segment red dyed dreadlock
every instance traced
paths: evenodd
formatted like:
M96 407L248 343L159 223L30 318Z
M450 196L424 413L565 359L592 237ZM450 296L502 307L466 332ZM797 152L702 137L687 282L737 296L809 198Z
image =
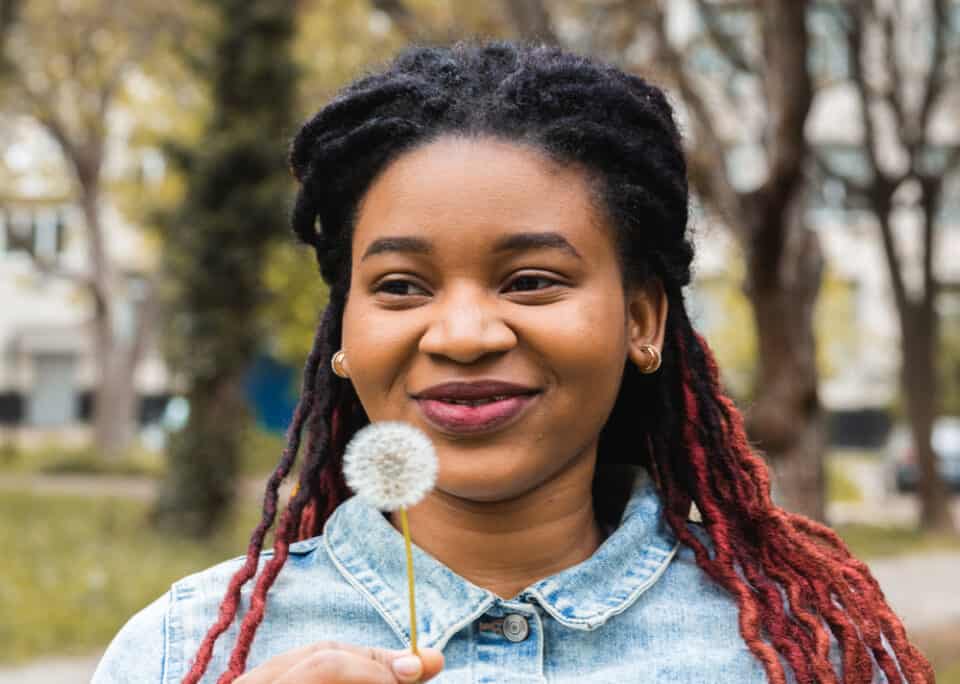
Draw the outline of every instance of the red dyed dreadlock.
M290 543L319 534L326 519L348 495L340 466L346 442L368 420L350 384L332 374L329 361L341 343L341 324L349 280L352 217L358 201L377 173L397 155L440 134L483 133L536 145L554 157L582 165L603 180L599 198L614 231L625 282L641 283L657 277L669 299L661 371L648 377L628 363L617 400L599 438L598 461L613 462L619 457L647 467L659 486L668 523L681 542L692 549L699 567L733 596L739 607L739 632L774 684L787 682L786 664L800 683L839 682L830 655L834 639L842 662L844 682L872 682L876 667L891 681L933 682L932 667L910 643L870 572L829 528L779 508L771 501L768 469L749 446L740 413L721 390L717 365L704 339L691 328L681 289L689 283L693 247L686 238L687 196L685 161L670 107L660 90L615 68L555 49L499 44L410 49L385 70L355 82L302 128L291 149L291 165L302 186L293 213L294 230L316 250L324 281L332 284L330 298L306 364L301 398L288 433L288 445L267 485L261 521L253 533L245 562L229 583L216 623L210 628L184 681L199 682L212 657L214 644L237 616L242 586L254 577L265 535L276 516L279 485L295 461L303 428L308 434L296 492L281 515L273 546L275 552L259 574L222 682L230 682L243 672L256 629L263 618L267 593L286 560ZM686 524L691 501L700 509L707 541ZM624 454L622 444L637 445Z

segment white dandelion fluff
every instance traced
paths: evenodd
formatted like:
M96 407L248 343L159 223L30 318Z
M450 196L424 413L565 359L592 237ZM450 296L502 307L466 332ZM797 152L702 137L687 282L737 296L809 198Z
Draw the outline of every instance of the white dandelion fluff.
M393 511L416 504L434 487L437 473L437 459L432 442L422 431L406 423L397 421L384 421L372 423L359 430L347 445L344 455L344 473L347 485L363 500L380 510Z

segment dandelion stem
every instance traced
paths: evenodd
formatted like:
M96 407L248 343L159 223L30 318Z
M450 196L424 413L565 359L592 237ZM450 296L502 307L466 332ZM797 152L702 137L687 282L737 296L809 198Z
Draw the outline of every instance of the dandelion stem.
M406 507L404 506L399 508L403 533L405 542L408 580L408 588L411 626L410 626L412 653L418 655L415 602L414 593L414 572L411 540L407 515Z

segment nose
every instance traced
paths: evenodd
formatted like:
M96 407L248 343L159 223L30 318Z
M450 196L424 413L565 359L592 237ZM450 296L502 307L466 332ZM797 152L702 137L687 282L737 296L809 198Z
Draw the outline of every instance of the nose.
M445 296L431 307L436 313L420 341L419 350L425 354L445 356L460 363L471 363L490 353L507 351L516 345L517 339L512 329L504 322L496 301L496 295L480 292L478 287L465 287L450 289Z

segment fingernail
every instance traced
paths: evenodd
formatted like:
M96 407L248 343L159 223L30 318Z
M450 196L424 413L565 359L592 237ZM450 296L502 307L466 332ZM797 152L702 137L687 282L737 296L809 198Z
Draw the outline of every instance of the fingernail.
M406 655L393 660L392 665L394 671L397 676L408 678L419 677L422 668L420 659L416 656L410 655Z

